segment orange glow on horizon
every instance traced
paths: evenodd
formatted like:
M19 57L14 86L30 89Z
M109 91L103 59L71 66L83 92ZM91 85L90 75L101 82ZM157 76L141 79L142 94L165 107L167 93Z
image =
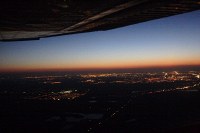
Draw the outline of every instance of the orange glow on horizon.
M186 66L200 66L200 61L189 61L186 63L179 61L179 62L175 60L172 60L168 61L144 61L146 62L139 61L133 62L135 63L122 62L116 63L118 62L112 62L109 64L107 64L99 62L96 65L95 63L93 64L72 66L62 65L64 66L39 66L41 65L35 66L22 66L24 67L18 66L8 67L4 68L0 68L0 72L14 72L39 71L60 71L65 70L70 71L89 70L108 69L119 69L140 68L157 68L167 67Z
M52 71L61 70L68 70L73 71L77 70L81 70L108 69L119 69L138 68L144 68L163 67L183 66L196 66L200 65L200 59L198 58L189 58L191 57L184 58L184 57L180 59L181 58L165 57L161 58L157 57L159 58L151 58L153 59L147 58L143 58L145 59L140 58L132 59L133 58L126 59L128 58L120 59L112 59L114 60L108 59L104 59L93 61L95 60L83 60L79 61L73 60L75 61L71 63L65 62L44 62L25 64L17 64L5 65L1 67L0 68L0 72L8 72L27 71L45 71L54 70Z

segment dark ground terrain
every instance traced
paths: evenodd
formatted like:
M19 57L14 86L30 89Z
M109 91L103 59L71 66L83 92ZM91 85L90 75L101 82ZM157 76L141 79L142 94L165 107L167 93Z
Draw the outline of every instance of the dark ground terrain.
M57 133L83 133L87 132L102 133L135 133L170 133L174 132L179 133L200 133L200 93L199 80L165 82L141 82L132 84L116 83L107 82L98 84L90 83L83 83L81 78L76 76L72 76L69 78L58 77L51 79L54 81L61 81L61 84L42 84L44 79L26 79L17 77L9 78L2 76L0 83L0 133L7 133ZM126 77L108 77L104 79L100 78L97 80L106 81L112 81L125 78ZM72 92L62 92L65 88L72 88ZM69 96L74 96L77 94L83 94L73 99ZM178 89L185 86L191 86L186 89ZM58 95L62 95L57 99L52 100L52 98L58 98Z

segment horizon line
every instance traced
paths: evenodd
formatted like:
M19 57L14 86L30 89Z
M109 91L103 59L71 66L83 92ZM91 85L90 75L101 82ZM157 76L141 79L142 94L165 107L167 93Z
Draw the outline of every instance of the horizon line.
M148 70L157 69L173 69L171 68L183 69L185 68L186 69L194 67L199 67L200 70L200 64L198 65L177 65L161 66L154 66L138 67L131 67L127 68L129 67L119 68L65 68L67 69L61 68L53 68L47 69L49 68L33 69L15 69L9 70L11 69L7 70L0 70L0 73L14 73L23 72L21 73L30 72L76 72L93 71L118 71L122 70L120 71L127 70L146 70L150 69Z

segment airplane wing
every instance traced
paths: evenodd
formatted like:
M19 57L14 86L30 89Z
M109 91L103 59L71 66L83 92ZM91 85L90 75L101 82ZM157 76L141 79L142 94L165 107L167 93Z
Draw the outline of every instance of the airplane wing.
M53 36L58 36L62 35L79 33L86 32L107 30L120 27L139 23L151 20L174 15L188 12L200 9L200 0L2 0L0 3L0 41L30 40Z

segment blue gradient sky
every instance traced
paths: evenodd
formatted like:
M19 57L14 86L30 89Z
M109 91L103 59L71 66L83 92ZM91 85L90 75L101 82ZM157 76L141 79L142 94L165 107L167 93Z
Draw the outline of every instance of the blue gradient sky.
M196 11L184 14L160 19L129 26L112 30L78 34L47 38L34 41L4 42L0 42L0 71L26 70L47 69L73 69L96 68L126 68L160 66L187 65L200 65L200 11Z

